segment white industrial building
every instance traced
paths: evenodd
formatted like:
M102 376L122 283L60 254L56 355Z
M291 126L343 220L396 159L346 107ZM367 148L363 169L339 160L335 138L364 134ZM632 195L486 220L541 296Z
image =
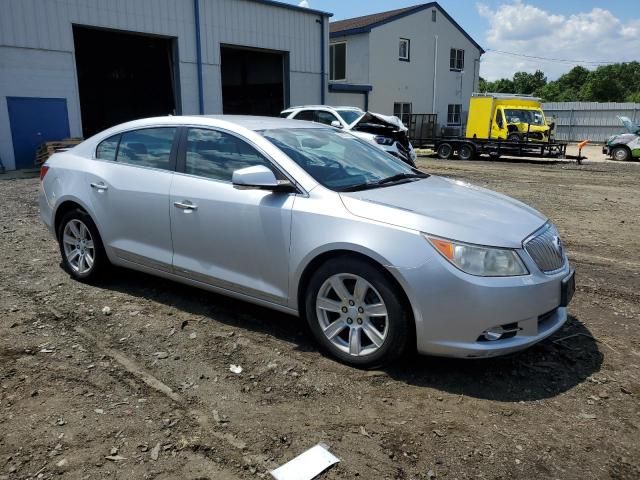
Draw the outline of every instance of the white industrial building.
M372 111L397 115L408 125L411 114L437 114L438 134L444 129L453 135L459 132L465 120L471 93L478 88L480 58L484 51L437 2L432 2L330 23L330 74L328 102L333 105L354 105Z
M327 75L328 13L267 0L0 0L0 158L6 169L34 167L34 149L44 141L73 137L87 137L109 126L131 119L155 115L235 113L276 115L288 105L325 103Z

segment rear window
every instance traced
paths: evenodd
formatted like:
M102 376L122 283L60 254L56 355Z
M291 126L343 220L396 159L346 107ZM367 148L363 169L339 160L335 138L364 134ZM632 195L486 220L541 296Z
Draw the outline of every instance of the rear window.
M115 161L116 159L117 148L119 143L120 138L120 134L113 136L108 138L102 141L98 146L96 150L96 158L104 160Z

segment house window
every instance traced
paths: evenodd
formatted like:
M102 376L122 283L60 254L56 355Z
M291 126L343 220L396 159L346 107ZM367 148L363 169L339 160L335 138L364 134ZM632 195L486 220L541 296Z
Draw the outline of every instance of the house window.
M460 71L464 70L464 50L460 49L453 49L453 47L450 51L450 71Z
M437 13L436 9L432 9L432 22L436 22L436 17Z
M409 126L411 114L412 108L412 103L394 103L394 116L398 117L402 121L405 126Z
M346 80L346 42L334 43L330 45L330 80L337 81Z
M448 104L447 125L449 126L461 126L461 104Z
M399 42L399 60L404 61L410 61L410 40L408 39L401 38Z

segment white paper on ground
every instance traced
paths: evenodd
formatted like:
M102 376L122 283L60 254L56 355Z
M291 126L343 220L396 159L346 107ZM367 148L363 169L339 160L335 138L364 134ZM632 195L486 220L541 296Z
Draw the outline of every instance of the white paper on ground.
M329 452L326 446L322 444L318 444L270 473L277 480L311 480L336 463L340 461L339 459Z

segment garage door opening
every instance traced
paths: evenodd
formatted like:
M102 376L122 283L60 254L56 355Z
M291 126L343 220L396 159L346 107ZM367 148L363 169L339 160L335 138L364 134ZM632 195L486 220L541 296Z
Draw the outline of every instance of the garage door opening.
M251 49L232 46L221 46L221 68L223 107L223 114L240 114L277 116L288 104L288 57L286 53L267 50Z
M175 47L175 39L126 32L89 28L74 25L73 30L83 132L85 138L114 125L127 121L152 116L160 116L177 113L177 101Z

